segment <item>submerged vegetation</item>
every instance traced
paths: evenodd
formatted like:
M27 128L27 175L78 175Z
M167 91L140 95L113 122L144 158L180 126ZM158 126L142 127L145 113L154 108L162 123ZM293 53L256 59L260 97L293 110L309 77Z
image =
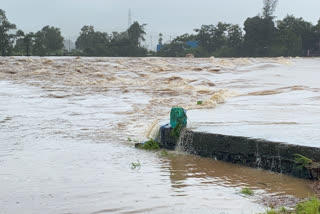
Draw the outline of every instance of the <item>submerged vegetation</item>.
M160 150L160 148L159 143L152 139L151 139L146 142L142 144L137 144L137 146L136 147L140 149L149 150Z
M184 125L180 122L178 122L175 128L172 129L170 133L171 136L176 138L176 139L180 137L180 134L182 130L183 126Z
M138 159L137 162L132 162L130 166L130 169L133 170L137 170L141 168L141 164Z
M253 189L252 191L251 189L246 187L247 188L242 188L241 192L242 194L251 196L254 195Z
M36 55L40 56L51 55L65 55L63 54L82 56L147 56L174 57L183 57L191 54L196 57L261 57L284 56L305 56L315 53L320 55L320 18L316 25L303 19L288 15L281 20L275 20L274 13L278 0L263 0L262 15L257 15L246 19L243 25L243 30L240 25L235 24L220 22L216 24L202 25L194 30L195 34L185 34L178 36L172 40L167 42L163 42L163 34L159 33L159 40L160 50L156 53L152 51L148 51L143 45L146 33L145 30L146 25L135 22L127 29L122 32L113 32L111 33L96 31L93 26L86 25L82 27L79 35L75 43L76 47L70 54L65 47L63 43L64 39L59 28L50 26L46 26L37 32L33 32L25 33L21 30L17 30L16 24L10 23L7 18L5 11L0 9L0 53L2 56L17 55Z
M161 157L168 157L169 155L168 151L163 149L164 150L161 150L159 154L160 154Z

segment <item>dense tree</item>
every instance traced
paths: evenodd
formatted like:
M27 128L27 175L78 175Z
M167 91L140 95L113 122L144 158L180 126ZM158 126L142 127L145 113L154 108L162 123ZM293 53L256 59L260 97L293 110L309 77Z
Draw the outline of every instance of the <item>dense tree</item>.
M240 49L243 41L243 35L242 30L239 25L230 25L227 30L228 34L228 46L231 47L235 48Z
M110 55L110 38L108 34L103 32L95 31L93 26L84 26L81 30L80 35L77 39L76 43L76 47L81 50L82 50L85 55L92 56L106 56Z
M218 50L219 49L224 46L227 39L226 31L229 26L229 24L225 24L225 23L220 22L216 25L218 26L212 25L202 25L200 29L195 29L195 32L197 32L197 39L199 42L200 46L202 46L207 52L211 53Z
M218 50L213 53L214 56L221 56L225 57L230 56L241 56L242 53L243 37L242 29L237 25L228 24L226 30L225 34L225 38L224 45Z
M197 36L188 34L184 34L180 36L179 36L174 39L168 44L164 44L163 46L157 54L158 56L167 57L184 57L186 54L191 53L192 53L197 56L202 56L194 50L189 47L186 43L186 42L195 40Z
M315 26L315 30L319 37L320 35L320 20L319 18L317 25Z
M297 18L289 15L283 19L277 22L278 34L278 44L282 50L282 55L287 56L301 56L306 55L308 51L315 47L315 45L317 42L317 34L314 26L309 22L304 21L302 18Z
M43 56L44 55L58 55L62 50L64 46L63 43L64 38L61 35L60 29L55 27L45 26L42 30L37 32L34 36L35 40L34 41L34 54L37 55Z
M244 24L245 35L244 38L244 54L248 56L260 56L258 57L266 56L270 56L271 54L271 50L272 44L275 38L276 29L274 23L271 19L267 18L263 18L259 16L255 16L255 17L247 19Z
M77 39L76 43L76 47L82 51L84 55L93 56L146 56L147 51L141 44L142 41L145 41L144 37L145 33L144 29L145 25L141 25L137 22L134 22L129 28L126 32L112 32L112 34L108 34L103 32L95 31L93 26L84 26L81 30L80 35Z
M34 35L35 34L31 32L27 34L26 35L23 31L19 30L16 34L16 43L14 49L14 54L19 55L23 55L30 56L33 45L34 39L33 41Z
M244 38L244 54L248 56L271 56L273 49L273 44L275 40L276 32L276 28L273 20L274 18L273 14L274 14L278 1L279 0L263 0L264 6L262 10L262 16L256 16L251 18L247 18L244 24L245 35Z
M24 32L22 30L18 30L16 33L15 38L15 45L13 51L14 54L17 55L23 55L24 49L23 37L25 36Z
M144 29L146 25L144 24L140 25L138 22L134 22L129 28L126 32L118 33L113 33L111 41L111 46L112 54L115 56L132 56L130 57L136 56L134 57L141 56L146 56L147 52L147 49L143 47L142 42L145 41L144 35L146 34Z
M46 53L45 40L44 34L40 31L38 31L34 36L34 40L33 55L43 56L47 54Z
M31 32L27 34L26 34L23 39L23 41L25 48L25 52L27 56L30 56L30 54L32 50L31 48L33 47L34 39L34 34L35 33Z
M141 26L138 22L135 22L129 27L128 32L128 37L131 43L136 47L140 47L142 41L145 41L145 39L144 37L146 33L145 33L144 29L146 25L147 24L142 24Z
M316 38L317 42L316 40L317 45L316 45L318 50L320 51L320 20L319 18L317 25L315 27L315 31L317 39Z
M320 18L316 25L299 18L289 15L282 20L277 21L275 26L274 15L278 0L263 0L263 4L262 15L258 15L247 19L244 24L244 30L237 25L219 22L217 25L202 25L199 29L195 29L196 35L184 34L175 38L168 44L163 44L163 36L160 32L158 42L163 45L157 56L174 57L183 57L187 54L191 53L197 57L206 57L210 56L225 57L235 57L244 56L248 57L287 56L307 56L309 53L316 54L320 53ZM140 25L138 22L134 22L125 32L113 32L110 34L103 32L95 31L93 26L84 26L81 31L76 43L77 49L72 54L91 56L122 56L126 57L147 56L154 55L154 53L148 53L147 49L142 45L145 40L145 24ZM58 55L62 54L63 42L63 38L59 29L54 27L46 26L36 33L25 33L20 30L15 32L16 26L9 22L4 11L0 9L0 54L4 56L12 54L23 55L54 55ZM198 41L198 47L192 47L187 45L189 41ZM13 43L15 46L13 50Z
M0 52L2 56L6 56L11 54L12 49L15 36L14 34L9 34L9 31L12 30L16 29L16 25L9 22L6 16L6 14L4 10L0 9Z

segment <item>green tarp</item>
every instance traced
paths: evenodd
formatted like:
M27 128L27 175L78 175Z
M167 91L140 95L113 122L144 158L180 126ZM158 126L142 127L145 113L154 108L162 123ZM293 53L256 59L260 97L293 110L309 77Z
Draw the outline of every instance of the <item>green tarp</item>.
M182 126L182 127L186 127L187 123L187 118L186 111L181 107L174 107L171 109L170 118L170 124L172 128L174 128L179 124L183 125Z

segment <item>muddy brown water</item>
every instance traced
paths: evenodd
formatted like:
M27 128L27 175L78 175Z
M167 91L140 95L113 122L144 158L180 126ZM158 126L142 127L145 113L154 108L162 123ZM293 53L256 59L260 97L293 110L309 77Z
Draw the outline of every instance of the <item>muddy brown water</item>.
M307 181L261 170L253 169L193 156L176 151L170 152L168 156L163 156L158 152L148 152L135 149L132 142L128 142L128 138L141 141L145 140L144 134L154 120L167 121L171 105L181 105L190 110L191 128L209 131L223 132L227 130L234 133L253 135L260 133L253 131L255 127L267 130L267 137L274 136L283 139L285 135L266 128L274 126L290 127L291 132L306 126L304 133L313 143L318 140L317 124L317 118L304 121L302 116L287 121L286 116L276 109L280 104L272 96L299 91L299 100L304 100L306 109L312 114L317 114L317 86L311 81L298 84L292 79L286 83L290 85L310 85L307 87L278 87L271 77L267 78L262 90L258 71L265 75L274 70L283 71L311 64L309 72L320 62L316 59L181 59L141 58L34 58L13 57L0 59L0 203L1 213L200 213L256 213L265 210L267 205L277 200L291 206L297 199L307 197L314 194ZM259 104L272 103L276 114L283 116L282 120L270 120L269 114L264 114L266 118L253 118L248 109L255 113L260 108ZM242 187L250 187L256 194L250 197L240 194ZM292 107L293 100L289 93L288 98L288 106ZM198 99L204 100L203 106L195 105ZM271 90L270 84L278 88L278 94ZM132 163L140 163L140 167L132 168ZM234 118L230 112L230 108L234 113ZM288 139L295 138L289 134ZM253 84L254 79L259 86ZM253 103L259 107L254 109ZM243 114L248 116L245 121ZM256 97L261 97L258 103ZM298 111L301 105L294 109Z

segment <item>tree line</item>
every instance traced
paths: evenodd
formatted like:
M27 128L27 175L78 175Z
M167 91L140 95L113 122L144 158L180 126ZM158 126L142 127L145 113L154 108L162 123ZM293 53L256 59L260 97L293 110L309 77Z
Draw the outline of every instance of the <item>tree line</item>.
M93 26L86 26L82 27L80 34L76 42L76 49L70 55L96 56L146 56L148 51L141 43L145 40L144 35L146 34L144 30L145 24L141 25L137 22L134 22L126 32L114 32L110 34L103 32L95 31ZM59 28L51 26L46 26L37 32L24 33L22 30L18 30L15 24L9 22L7 18L4 10L0 9L0 54L3 56L17 55L32 56L30 55L39 56L47 56L56 55L60 56L65 54L64 45L63 43L64 39Z
M238 25L220 22L216 25L202 25L199 29L195 29L195 34L185 34L177 37L169 43L164 45L158 53L159 56L172 57L182 57L191 52L195 57L207 57L211 56L222 57L265 57L288 56L306 56L311 52L317 51L320 55L320 18L316 25L306 21L302 18L297 18L292 15L287 15L284 19L275 21L275 17L273 15L277 5L277 0L263 0L264 6L262 10L262 15L258 15L245 20L243 29ZM191 40L198 41L200 45L196 48L190 48L185 42Z
M159 34L159 43L162 47L157 53L147 50L142 44L145 40L145 24L140 25L138 22L134 22L126 31L109 33L96 31L93 26L83 26L76 41L76 48L70 55L95 56L142 56L153 55L165 57L183 57L187 54L192 54L197 57L207 57L211 56L222 57L261 57L284 56L306 56L311 52L320 51L320 18L316 26L302 18L297 18L292 15L287 16L281 20L276 20L273 15L277 5L278 0L263 0L264 6L262 10L262 14L252 17L246 19L242 28L238 25L220 22L215 25L204 25L194 30L194 34L185 34L178 36L168 43L163 44L162 34ZM63 43L64 39L59 28L51 26L46 26L37 32L24 33L22 30L17 30L15 24L9 22L4 11L0 9L0 53L2 56L17 55L23 55L27 56L34 55L40 56L55 55L62 55L65 53ZM186 44L189 41L197 41L199 46L192 48Z

